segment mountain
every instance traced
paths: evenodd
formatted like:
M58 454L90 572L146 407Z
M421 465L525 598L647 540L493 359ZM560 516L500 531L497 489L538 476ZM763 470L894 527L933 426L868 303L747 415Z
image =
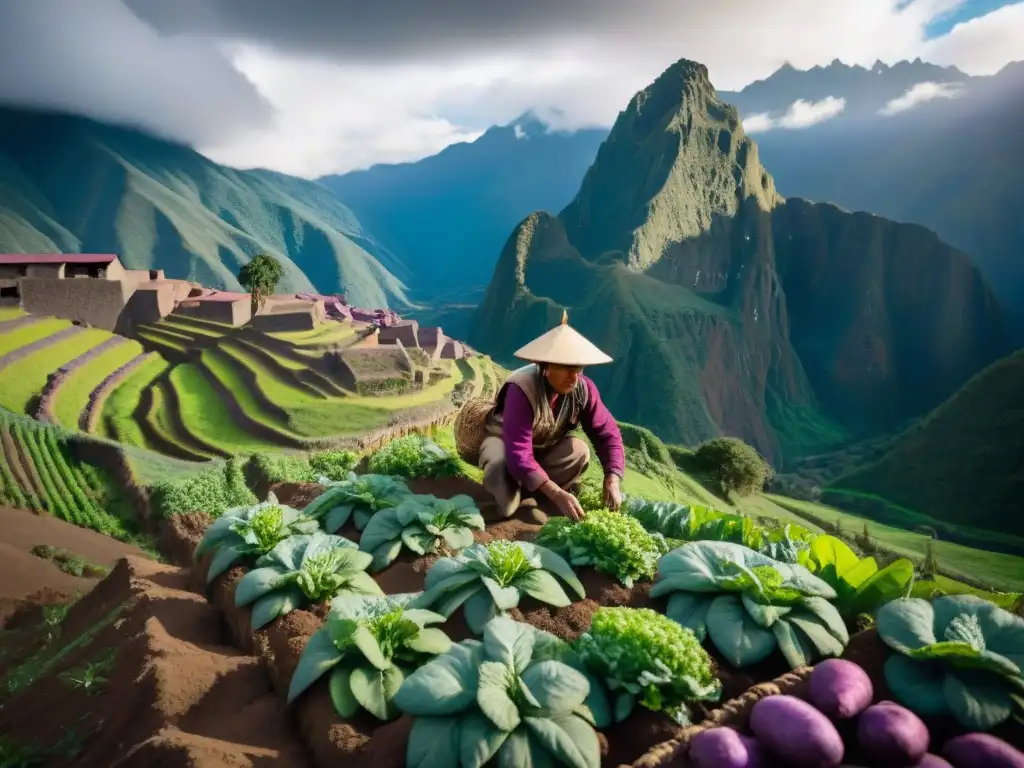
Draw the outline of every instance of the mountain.
M1024 538L1024 515L1007 513L1021 510L1024 486L1024 349L985 368L915 427L902 435L878 462L832 483L834 488L850 490L913 510L927 510L931 516L952 524L998 531Z
M572 199L607 130L589 130L567 133L553 131L533 114L527 113L508 125L491 128L473 142L451 145L438 154L414 163L374 166L366 170L321 178L319 182L337 194L354 212L412 271L416 297L437 304L469 293L478 302L493 270L495 254L499 252L509 231L529 212L538 208L560 208Z
M837 64L804 72L787 68L736 93L721 95L737 106L744 120L763 113L779 116L797 99L814 102L829 96L846 99L846 107L839 116L800 131L776 128L755 134L765 163L772 169L779 191L786 195L831 202L849 210L867 210L895 220L920 223L972 257L1009 310L1024 318L1024 222L1018 212L1024 208L1024 183L1013 158L1024 157L1024 133L1015 127L1024 124L1024 62L1016 63L989 77L970 77L953 68L941 68L915 61L869 70ZM921 83L945 84L945 95L892 114L879 114L886 104Z
M920 226L896 223L867 213L850 214L832 205L784 199L761 163L757 145L744 132L737 110L718 99L704 66L684 59L668 69L621 112L572 202L558 216L537 212L524 219L508 238L470 332L471 345L507 362L516 348L557 321L562 307L568 307L572 324L616 359L592 372L617 417L649 427L666 441L692 443L723 433L745 438L775 462L881 431L937 406L980 368L1009 351L1002 312L989 287L967 256Z
M355 215L336 196L319 184L267 171L240 171L218 165L193 150L134 131L72 116L0 107L0 252L111 252L119 254L126 267L137 269L164 269L169 277L189 278L209 286L239 290L236 273L256 252L274 255L286 268L281 291L346 292L352 304L364 306L401 306L409 303L405 281L410 275L400 261L369 235Z

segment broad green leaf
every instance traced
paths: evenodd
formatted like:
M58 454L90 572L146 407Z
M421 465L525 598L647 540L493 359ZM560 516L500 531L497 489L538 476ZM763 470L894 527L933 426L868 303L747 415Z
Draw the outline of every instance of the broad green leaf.
M465 641L452 646L449 652L433 659L407 677L405 682L395 698L396 705L403 711L415 717L452 715L461 712L475 702L477 693L479 669L483 656L482 644Z
M304 597L299 589L291 587L271 592L256 600L251 613L251 627L253 631L259 630L276 619L304 605Z
M846 590L856 590L862 586L866 581L876 575L879 571L877 563L873 557L865 557L857 562L857 564L851 567L840 576Z
M784 620L799 630L816 649L815 657L837 657L842 655L845 649L845 644L835 637L819 618L815 614L805 611L797 610L786 616Z
M547 548L538 546L532 544L532 552L539 556L543 570L555 575L562 579L577 595L581 600L586 598L585 589L570 565L559 555Z
M1013 701L1010 690L1005 681L997 675L986 670L958 670L947 672L943 684L946 702L955 718L963 725L971 730L986 731L1008 719L1013 711Z
M207 576L207 585L211 584L215 578L221 575L235 565L237 561L243 557L243 552L236 546L229 545L227 546L222 546L217 550L212 559L209 568Z
M706 620L708 634L712 642L730 664L737 668L755 664L765 659L775 650L777 643L772 632L758 625L746 612L741 601L737 595L721 595L713 600L708 610Z
M509 695L509 687L514 678L514 672L511 667L497 661L486 661L481 664L479 672L479 684L477 692L477 704L485 716L497 727L507 732L513 731L520 723L520 717L517 706Z
M460 758L460 732L462 717L415 717L411 729L406 754L406 768L439 768L443 766L458 766Z
M831 577L827 576L821 576L827 581L842 579L844 574L858 565L859 559L852 549L841 540L831 535L821 535L812 540L810 544L810 552L812 560L821 573L829 573Z
M352 669L345 667L336 667L331 673L329 679L329 694L333 705L338 715L342 718L351 718L358 710L360 705L352 691L350 681Z
M926 600L915 598L900 598L887 603L880 608L876 617L876 624L879 635L885 643L895 650L905 653L933 644L937 641L933 625L935 614L931 604Z
M493 602L489 594L479 580L475 580L456 590L442 594L439 600L432 607L439 613L449 617L460 607L476 594L484 594L489 602ZM425 600L428 593L425 593ZM429 602L424 604L431 605Z
M397 508L389 508L381 511L371 517L362 532L359 545L361 550L365 552L372 552L383 544L401 538L403 527L399 517Z
M792 624L788 622L787 617L773 624L772 631L778 644L779 649L792 669L810 665L817 655L817 650L807 637Z
M463 609L466 622L470 630L476 635L480 635L489 621L499 615L499 610L494 602L490 593L485 589L481 589L471 596L464 604Z
M508 735L497 755L498 763L498 768L554 768L555 761L552 755L528 736L528 732L524 727Z
M741 600L744 608L751 619L760 626L764 628L769 628L773 624L782 616L786 615L792 610L792 606L777 606L759 603L754 600L745 593L741 595Z
M482 713L472 712L462 720L460 731L459 768L481 768L494 757L508 736L508 732L497 727L486 717Z
M801 610L808 612L814 615L823 626L845 647L849 640L849 632L843 619L837 608L829 601L819 597L808 597L802 599L799 604Z
M563 663L556 661L543 661L530 665L522 674L522 680L533 694L540 705L551 715L568 714L574 709L584 703L589 693L589 682L583 674Z
M414 528L405 528L401 533L401 543L412 552L423 556L429 550L433 550L433 545L435 540L435 536L425 533L420 527Z
M420 630L418 634L406 641L405 647L413 651L435 655L446 653L450 650L452 643L449 637L440 629L429 627Z
M403 543L401 539L395 539L382 543L371 552L373 558L370 569L374 571L378 571L383 569L390 565L399 555Z
M329 533L334 534L348 523L353 511L353 505L349 504L344 504L334 508L324 517L323 524L324 530Z
M625 721L632 713L636 706L636 696L628 692L622 692L616 698L614 704L614 722L619 723Z
M425 580L424 588L426 592L454 590L480 577L477 573L468 568L467 564L458 557L444 557L434 562L428 570Z
M455 528L446 528L441 531L441 536L450 549L457 551L461 550L471 545L474 541L473 536L472 529L468 527L459 527Z
M347 583L339 589L339 593L346 592L350 592L358 595L377 596L383 596L383 591L374 579L367 573L363 571L355 571L348 575Z
M571 600L553 575L542 570L528 572L517 580L517 586L532 597L544 603L557 607L565 607L571 604Z
M692 630L699 640L703 641L707 634L706 618L710 606L715 598L701 593L690 593L681 591L671 594L667 603L666 616L680 624Z
M584 671L589 685L589 692L584 703L592 715L594 727L602 729L611 725L613 721L612 707L607 688L604 683L591 673Z
M443 623L448 619L444 615L430 610L416 608L406 607L403 613L403 618L410 620L422 627L431 624ZM410 597L415 598L416 593L411 593ZM407 606L412 604L407 602Z
M482 639L484 650L490 660L501 662L513 668L517 674L522 675L532 659L535 636L530 626L510 619L499 617L488 623L484 630Z
M365 529L368 524L373 517L373 513L361 508L359 508L354 510L354 522L357 529L361 531Z
M914 564L909 560L904 558L895 561L883 569L876 572L859 585L852 598L853 609L854 613L874 613L881 606L891 601L899 598L905 593L907 585L914 579Z
M194 559L198 561L202 556L220 545L227 539L236 536L230 527L238 520L226 511L222 516L213 522L207 529L202 539L194 552Z
M383 670L391 667L391 661L383 655L382 649L374 636L366 626L360 625L352 632L351 639L352 645L359 650L368 663L379 670Z
M575 768L600 768L600 747L596 732L580 718L570 714L565 716L549 718L525 717L524 722L530 733L555 759L559 763Z
M488 576L482 576L481 581L490 594L491 598L500 611L506 611L517 606L519 602L520 594L519 590L514 586L503 587L494 579Z
M322 629L312 635L302 653L289 685L287 700L289 704L324 674L338 664L343 658L342 652L336 647L326 629Z
M343 618L339 616L337 619L330 617L324 629L324 633L329 635L333 644L339 649L343 649L347 650L352 644L352 637L360 625L359 621L354 618Z
M396 665L382 670L366 666L360 666L353 669L350 678L351 692L361 706L381 721L391 721L398 713L398 709L392 700L405 679L403 672Z
M941 637L950 623L956 616L964 614L976 616L979 622L987 649L1005 657L1014 663L1020 668L1024 670L1024 619L988 601L973 595L951 595L938 598L932 602L935 613L935 627L936 635Z
M281 580L282 574L277 569L269 567L251 569L239 582L235 592L235 605L241 607L250 604L260 597L274 590L277 583Z
M900 703L920 715L936 715L950 714L950 709L945 698L944 685L945 671L940 663L924 661L916 661L897 653L889 656L884 665L884 676L886 684Z

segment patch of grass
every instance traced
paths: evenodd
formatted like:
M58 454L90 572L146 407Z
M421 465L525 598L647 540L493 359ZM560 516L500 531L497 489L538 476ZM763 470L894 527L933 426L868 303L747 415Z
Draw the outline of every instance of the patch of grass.
M2 305L0 308L0 322L11 320L25 315L26 314L18 305Z
M34 352L12 364L0 370L0 407L19 413L27 413L30 405L46 384L48 374L70 361L87 350L110 338L111 334L103 330L88 328L72 337L58 341ZM26 330L35 326L29 326Z
M200 364L218 381L231 392L244 414L255 421L281 432L283 436L294 437L286 428L282 428L279 417L266 411L263 405L257 398L242 377L220 351L208 349L201 353Z
M154 515L163 518L173 515L194 512L205 512L217 518L227 509L256 503L257 499L247 486L244 471L244 458L233 457L222 463L193 474L164 479L155 483L149 487L151 507Z
M153 382L168 370L170 364L161 358L155 357L149 359L130 374L107 398L103 405L101 422L104 435L121 443L152 450L134 417L134 412L141 398L142 391L153 384Z
M142 346L138 342L128 341L104 352L76 369L68 379L61 385L56 397L55 410L58 422L69 429L77 430L79 416L85 409L91 392L99 385L106 376L143 352Z
M245 431L233 418L209 382L194 364L182 364L174 367L170 374L170 382L177 392L181 405L181 416L187 432L228 453L249 453L271 448L269 444Z
M4 355L17 349L40 340L70 326L70 321L53 318L43 318L34 323L0 334L0 355Z
M33 547L30 553L35 556L50 561L65 573L76 577L101 578L107 575L110 569L105 566L98 565L91 563L84 558L68 550L43 544Z
M117 651L113 648L107 648L97 660L88 663L77 669L65 671L60 678L73 688L91 696L100 694L108 680L106 676L115 661Z
M785 399L769 396L767 404L767 416L778 437L783 456L786 461L794 458L822 452L849 442L852 436L845 428L829 419L817 408L793 403Z

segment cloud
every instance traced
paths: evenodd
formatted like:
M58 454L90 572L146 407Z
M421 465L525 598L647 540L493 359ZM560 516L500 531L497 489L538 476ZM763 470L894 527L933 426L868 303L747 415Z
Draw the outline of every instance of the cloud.
M878 113L888 116L903 112L926 102L941 98L946 99L958 97L962 92L962 84L952 83L923 82L914 85L900 96L887 102Z
M186 143L201 144L214 140L230 141L245 132L268 127L274 111L239 70L208 41L189 36L165 37L136 17L118 0L97 0L66 2L59 0L4 0L0 6L0 103L69 111L113 122L125 122Z
M836 117L845 109L846 99L830 96L816 102L811 102L801 99L796 100L781 116L774 118L768 113L764 113L753 115L743 121L744 130L750 134L767 131L774 128L793 129L801 129L810 127Z
M0 100L10 101L15 90L21 100L86 111L99 117L127 117L189 142L219 161L311 176L422 157L453 142L471 140L490 125L508 123L530 108L560 129L610 125L629 99L679 57L705 62L716 88L732 91L769 74L786 61L804 69L836 59L861 66L921 57L976 73L993 71L1020 53L1018 41L1024 37L1024 2L1000 10L1000 24L983 18L957 25L946 37L928 41L926 31L933 20L965 6L966 0L787 0L722 0L714 4L693 0L521 0L515 3L483 0L165 0L0 0L0 73L23 73L16 85L0 84ZM820 103L797 108L786 124L796 125L827 114Z

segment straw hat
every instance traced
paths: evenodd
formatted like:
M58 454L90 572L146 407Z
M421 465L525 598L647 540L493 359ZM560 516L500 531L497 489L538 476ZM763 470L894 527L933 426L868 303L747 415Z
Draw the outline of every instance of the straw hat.
M515 357L534 363L545 363L581 367L609 363L612 359L575 330L568 325L567 312L563 311L561 324L524 346L515 353Z

